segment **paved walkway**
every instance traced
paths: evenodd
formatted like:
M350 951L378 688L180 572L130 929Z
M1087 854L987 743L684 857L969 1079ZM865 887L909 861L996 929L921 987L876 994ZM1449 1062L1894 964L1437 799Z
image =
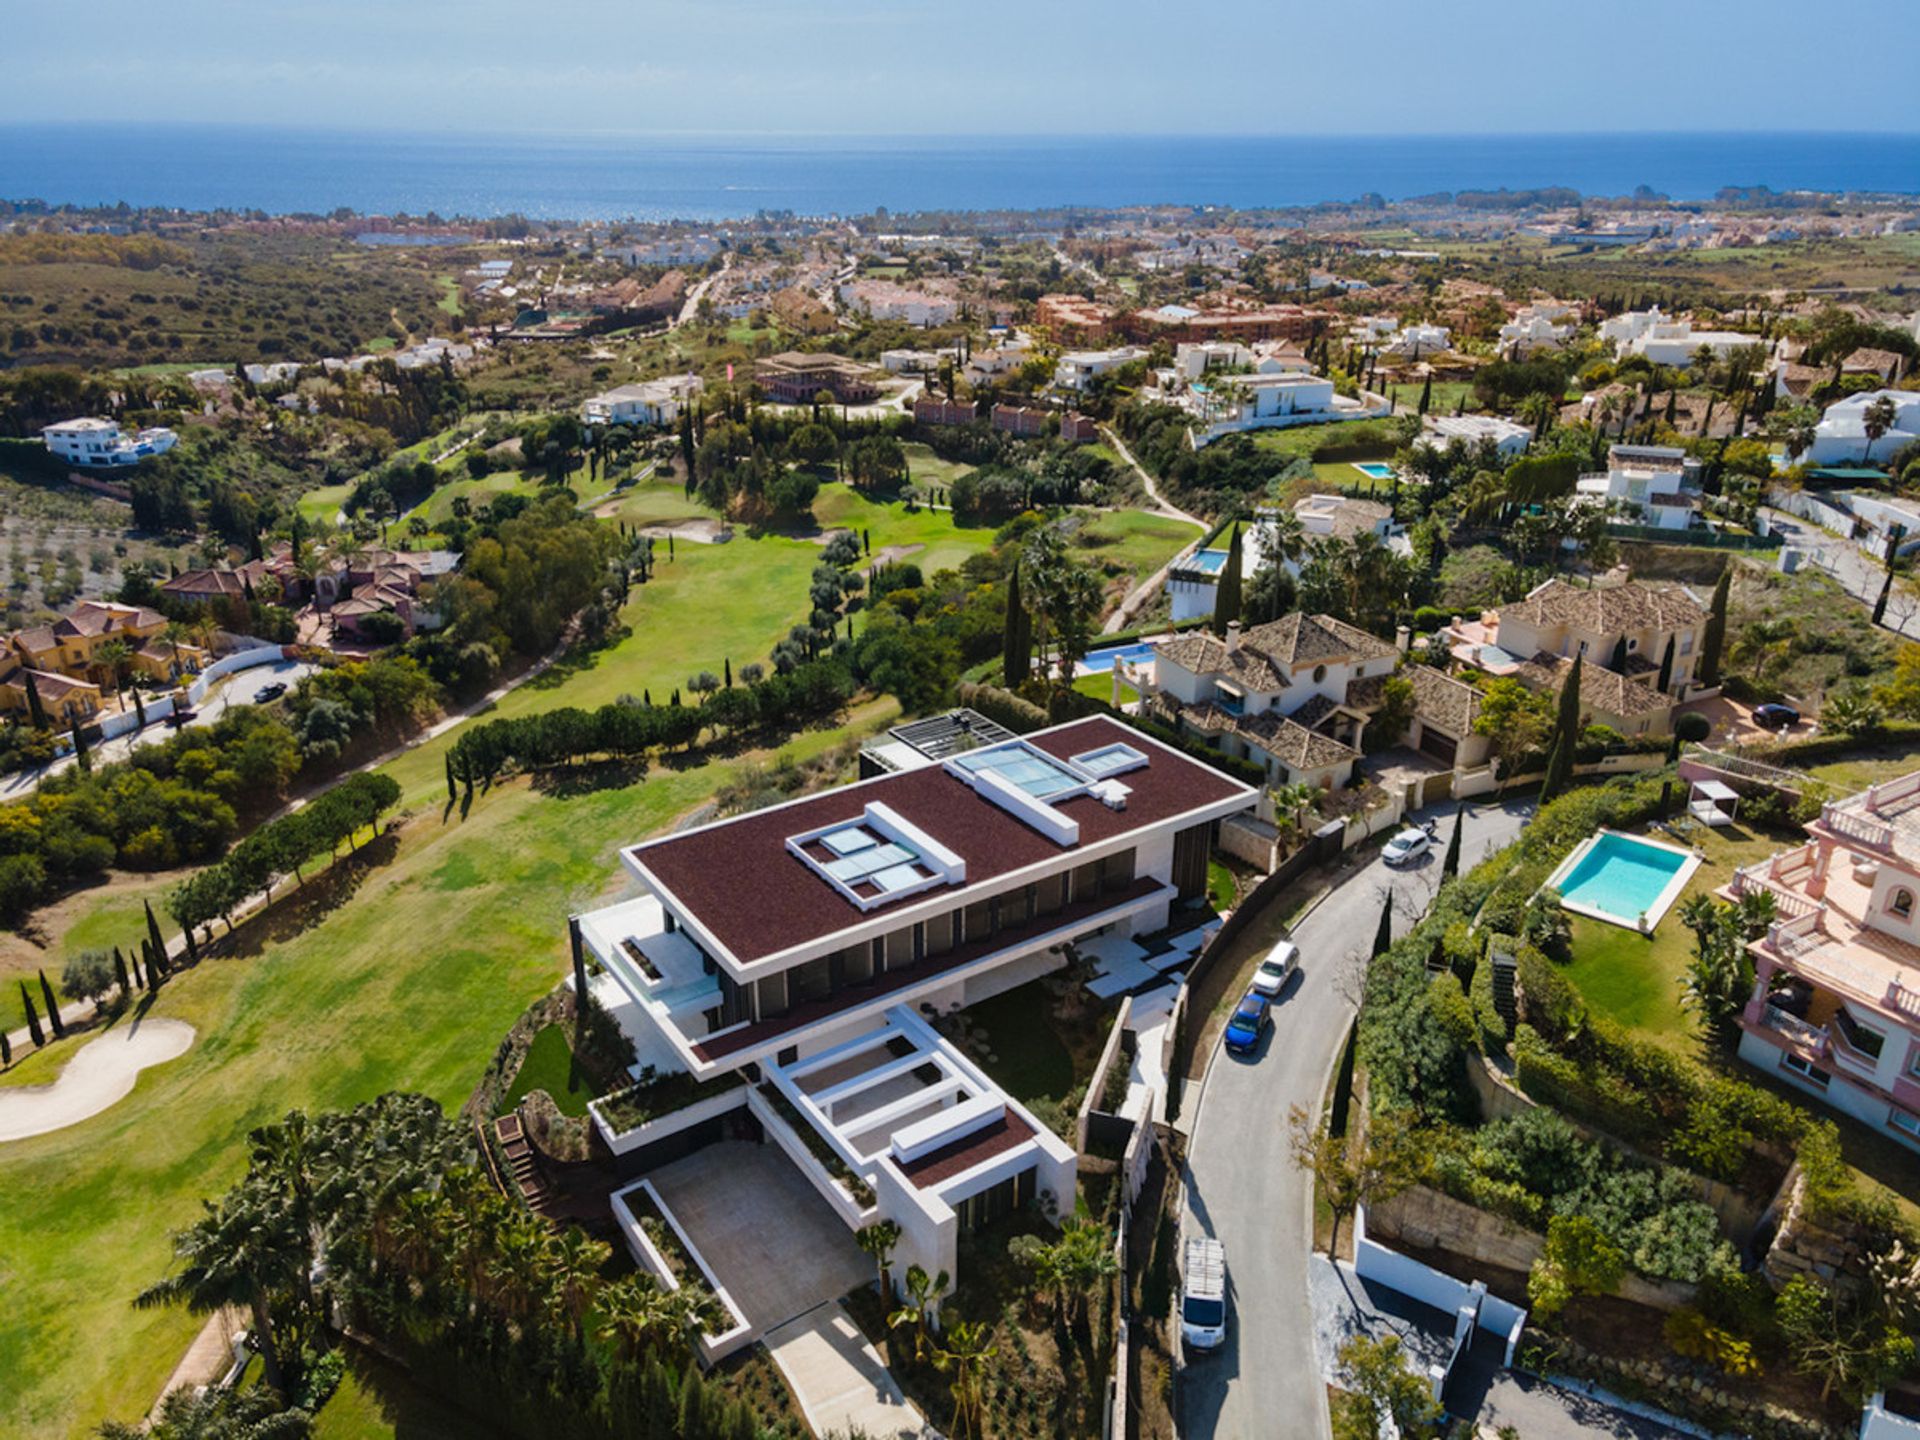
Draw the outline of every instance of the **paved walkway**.
M1103 624L1101 634L1112 634L1124 629L1161 589L1174 565L1186 559L1198 546L1210 527L1202 520L1174 506L1164 498L1153 479L1111 427L1102 427L1102 435L1140 479L1153 503L1149 512L1199 527L1202 535L1181 549L1172 559L1128 594Z
M163 1386L148 1417L150 1423L158 1418L161 1406L168 1395L179 1389L195 1390L214 1384L224 1376L233 1363L233 1339L249 1326L244 1311L230 1307L214 1312L208 1319Z
M130 1093L140 1070L175 1058L189 1049L195 1034L192 1026L174 1019L147 1018L116 1026L78 1049L51 1084L0 1088L0 1143L61 1130L103 1111Z
M765 1335L764 1343L790 1386L814 1435L823 1437L863 1433L872 1440L915 1440L929 1430L924 1417L903 1395L877 1353L838 1301L824 1304Z

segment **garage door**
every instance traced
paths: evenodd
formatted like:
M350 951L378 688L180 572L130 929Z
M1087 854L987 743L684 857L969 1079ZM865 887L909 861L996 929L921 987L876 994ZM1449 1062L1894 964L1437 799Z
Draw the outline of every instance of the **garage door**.
M1429 726L1423 724L1419 744L1419 751L1450 766L1454 763L1457 747L1456 740Z

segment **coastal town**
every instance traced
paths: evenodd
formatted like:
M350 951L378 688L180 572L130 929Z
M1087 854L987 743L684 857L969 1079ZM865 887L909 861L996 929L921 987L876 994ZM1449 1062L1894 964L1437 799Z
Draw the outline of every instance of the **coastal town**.
M0 204L0 1257L0 1431L23 1436L1143 1437L1913 1437L1920 1407L1920 199L1745 186L1703 201L1507 189L1257 210L1168 205L642 222Z

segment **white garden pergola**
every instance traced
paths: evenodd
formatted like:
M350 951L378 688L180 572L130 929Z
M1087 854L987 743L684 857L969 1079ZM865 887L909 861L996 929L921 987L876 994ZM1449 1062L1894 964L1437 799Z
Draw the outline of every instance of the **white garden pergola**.
M1698 780L1692 783L1688 805L1689 814L1696 820L1710 827L1726 826L1734 822L1740 798L1739 793L1723 783L1712 780Z

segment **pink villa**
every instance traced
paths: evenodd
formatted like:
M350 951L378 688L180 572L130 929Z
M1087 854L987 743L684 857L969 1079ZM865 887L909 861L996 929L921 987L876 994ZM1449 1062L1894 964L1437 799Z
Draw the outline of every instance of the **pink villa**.
M1731 899L1757 890L1772 895L1778 912L1766 935L1748 946L1756 967L1756 986L1741 1018L1740 1057L1780 1076L1879 1131L1920 1150L1920 771L1823 807L1806 844L1739 870L1721 893Z

